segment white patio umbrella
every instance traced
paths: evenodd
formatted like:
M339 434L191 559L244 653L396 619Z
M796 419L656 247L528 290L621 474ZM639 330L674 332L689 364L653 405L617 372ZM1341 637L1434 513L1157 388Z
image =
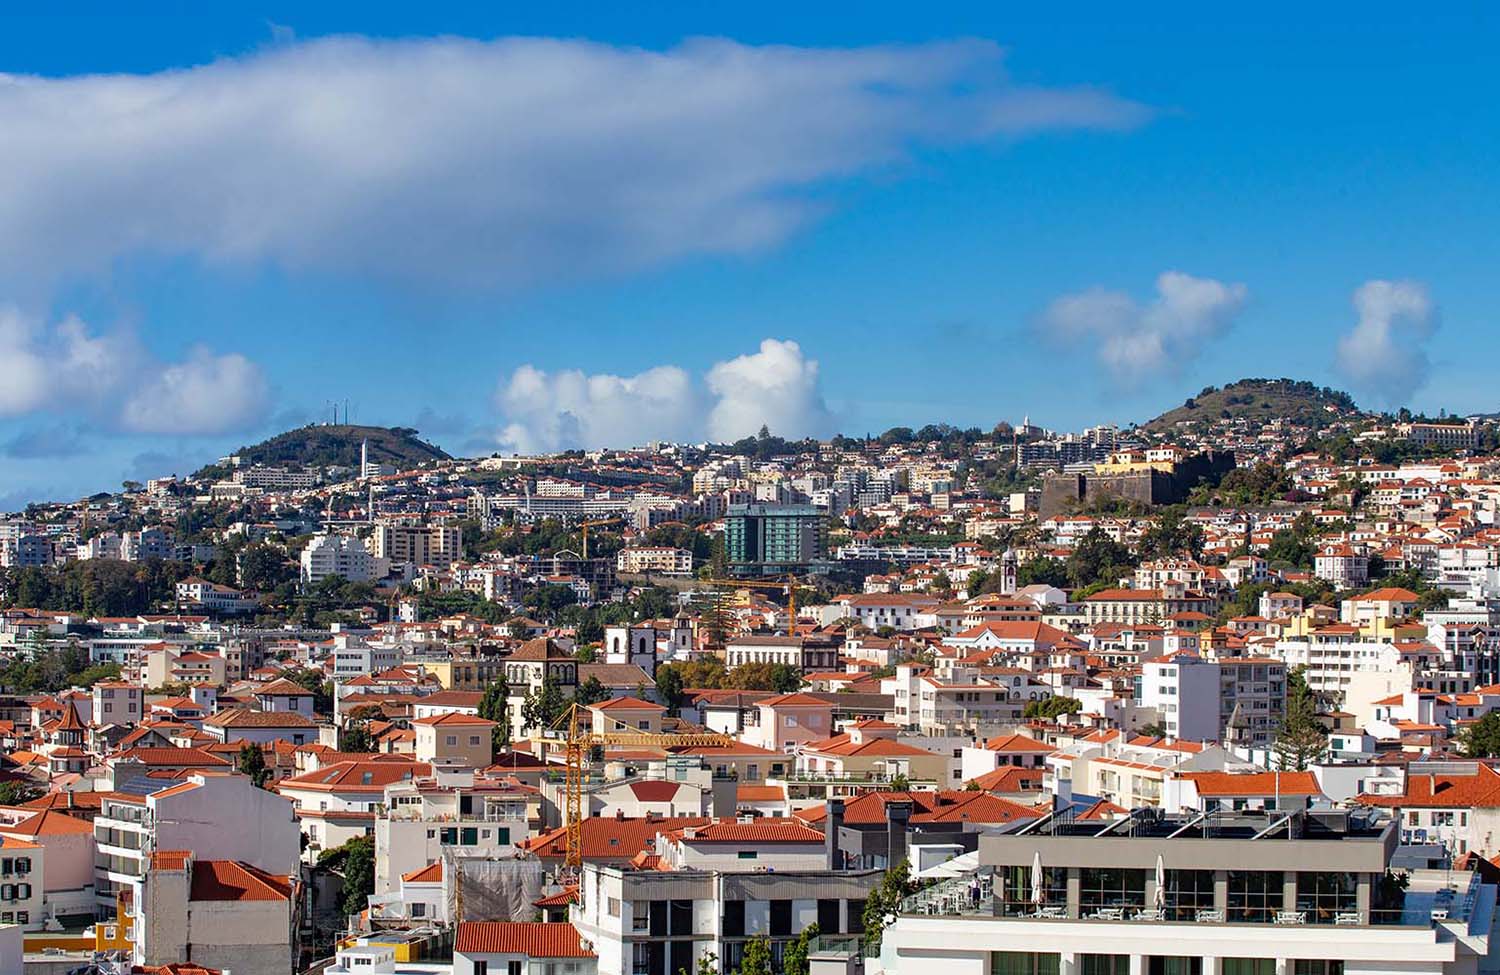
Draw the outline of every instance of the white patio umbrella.
M1155 869L1155 880L1154 907L1158 910L1164 910L1166 899L1166 872L1163 857L1159 854L1156 860Z
M1034 855L1031 874L1031 898L1034 905L1041 906L1044 899L1044 880L1042 863L1039 850Z

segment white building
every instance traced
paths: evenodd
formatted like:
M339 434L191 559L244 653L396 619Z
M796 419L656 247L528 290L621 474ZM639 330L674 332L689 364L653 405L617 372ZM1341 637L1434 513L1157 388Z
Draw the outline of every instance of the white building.
M337 576L352 582L364 582L384 577L388 571L388 563L373 556L360 539L352 535L320 533L311 538L300 555L302 581L306 584L316 584L331 576Z
M1279 660L1259 658L1225 658L1210 661L1187 653L1143 662L1141 704L1158 712L1168 737L1192 741L1222 741L1229 735L1244 745L1264 747L1271 743L1285 710L1286 664Z
M112 911L118 891L131 890L134 903L140 903L140 887L146 875L152 850L190 850L204 858L241 860L267 872L287 875L296 871L301 843L291 801L256 786L244 775L193 775L144 797L114 791L105 798L93 823L96 848L95 893L102 909Z

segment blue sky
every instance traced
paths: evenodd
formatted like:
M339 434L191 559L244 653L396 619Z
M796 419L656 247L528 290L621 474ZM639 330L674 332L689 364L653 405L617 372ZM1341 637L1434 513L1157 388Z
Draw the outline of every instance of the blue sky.
M86 17L10 13L0 43L0 130L20 134L0 163L0 375L0 506L115 487L122 478L181 471L348 398L359 422L414 425L451 450L532 449L654 436L728 435L763 420L784 434L877 431L898 423L988 424L1025 415L1055 428L1144 419L1210 383L1283 374L1350 389L1362 403L1478 412L1499 408L1483 362L1493 353L1500 136L1491 70L1498 15L1485 5L1260 5L1251 19L1207 20L1200 5L1156 5L1122 19L1118 5L1074 4L1047 17L1001 5L551 5L458 11L375 4L181 6Z

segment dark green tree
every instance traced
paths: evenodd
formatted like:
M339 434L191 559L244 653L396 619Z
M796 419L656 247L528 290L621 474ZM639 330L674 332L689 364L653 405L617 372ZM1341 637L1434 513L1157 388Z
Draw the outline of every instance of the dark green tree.
M1272 747L1279 770L1303 771L1327 751L1327 729L1318 719L1316 697L1307 685L1300 668L1295 668L1287 674L1285 715L1280 723Z
M0 806L18 806L38 798L45 794L43 788L35 783L22 780L0 781Z
M339 734L339 751L353 753L366 753L374 751L374 743L368 727L368 722L363 720L349 720Z
M574 700L581 706L586 706L608 700L610 696L610 692L596 676L590 675L587 679L580 683L575 691Z
M478 710L479 716L487 720L497 722L492 734L494 750L498 751L510 747L510 722L508 713L510 689L503 673L498 679L489 683L483 692Z
M1490 711L1474 722L1462 735L1461 742L1464 755L1474 758L1489 758L1500 757L1500 712Z
M361 836L349 840L339 848L345 852L342 858L342 882L340 903L342 914L355 915L368 907L368 898L374 891L374 844L372 838Z
M1112 583L1121 576L1129 572L1136 562L1129 549L1112 539L1101 528L1092 528L1081 540L1068 560L1067 573L1070 583L1076 587L1084 587L1100 583Z
M811 942L819 936L819 926L814 923L803 929L796 940L787 945L783 954L783 975L808 975L809 966L808 957Z
M242 744L237 756L237 770L251 779L255 786L263 788L272 775L272 770L267 768L262 748L253 743L247 741Z
M554 678L548 675L537 690L527 695L522 708L522 721L526 729L534 732L551 727L562 715L568 705L568 701Z
M745 944L741 963L737 975L773 975L771 944L767 935L763 934L754 937Z
M887 916L895 914L901 902L910 892L910 870L908 861L904 859L886 872L880 883L867 898L862 917L866 944L878 954L887 920Z
M683 693L684 687L682 672L676 667L668 665L657 668L655 684L659 702L671 712L676 712L681 706L684 697Z

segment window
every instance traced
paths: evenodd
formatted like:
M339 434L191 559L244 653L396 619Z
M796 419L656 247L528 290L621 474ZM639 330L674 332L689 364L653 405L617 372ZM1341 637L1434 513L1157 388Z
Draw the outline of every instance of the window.
M458 828L450 827L441 828L440 835L440 842L444 845L455 845L458 841Z
M1171 870L1166 874L1167 888L1165 902L1166 920L1195 920L1199 910L1214 909L1214 872L1210 870Z
M1142 909L1145 905L1145 869L1099 868L1084 868L1081 872L1080 884L1080 912L1086 916L1101 909L1128 908Z
M1344 975L1344 964L1343 960L1303 959L1294 960L1294 965L1292 975Z
M1082 954L1077 957L1079 964L1078 970L1080 975L1129 975L1130 961L1130 956L1121 954Z
M461 845L468 846L472 846L477 845L478 839L478 831L476 827L465 827L461 829Z
M632 932L644 932L648 930L648 919L649 903L645 901L632 901Z
M1202 975L1202 958L1198 956L1183 957L1161 956L1151 956L1147 968L1146 975Z
M991 952L990 975L1058 975L1060 955L1056 953L1010 952Z
M779 935L783 936L792 934L792 901L783 899L769 901L769 934L774 937Z
M481 737L477 735L472 735L474 736L470 736L469 743L470 746L476 746L480 745L481 741Z
M487 964L487 960L474 960L472 963L472 975L488 975Z
M840 902L836 899L819 899L817 903L817 922L820 932L827 934L840 933Z
M1272 958L1222 958L1221 963L1221 969L1222 975L1275 975L1276 969L1276 961Z
M725 900L724 905L724 917L723 922L724 938L743 938L745 931L745 901L739 900Z
M1354 874L1346 872L1299 872L1297 876L1297 898L1296 909L1307 914L1306 922L1317 924L1333 924L1338 914L1357 912L1357 882Z
M1279 871L1231 871L1228 876L1228 907L1226 920L1269 923L1283 907L1283 873Z
M446 745L451 746L457 746L457 736L453 735L448 735L450 736L445 736L445 741Z
M650 971L650 953L651 945L647 943L633 943L632 948L632 964L631 969L632 975L647 975Z
M1035 904L1030 866L1008 866L999 868L998 889L1003 914L1010 916L1024 915L1034 913L1039 905ZM1063 868L1043 868L1042 905L1061 906L1067 902L1067 870Z
M754 860L758 858L758 852L753 850L743 850L737 852L737 859L742 860Z
M411 916L414 918L426 917L426 910L427 904L418 902L411 905Z

